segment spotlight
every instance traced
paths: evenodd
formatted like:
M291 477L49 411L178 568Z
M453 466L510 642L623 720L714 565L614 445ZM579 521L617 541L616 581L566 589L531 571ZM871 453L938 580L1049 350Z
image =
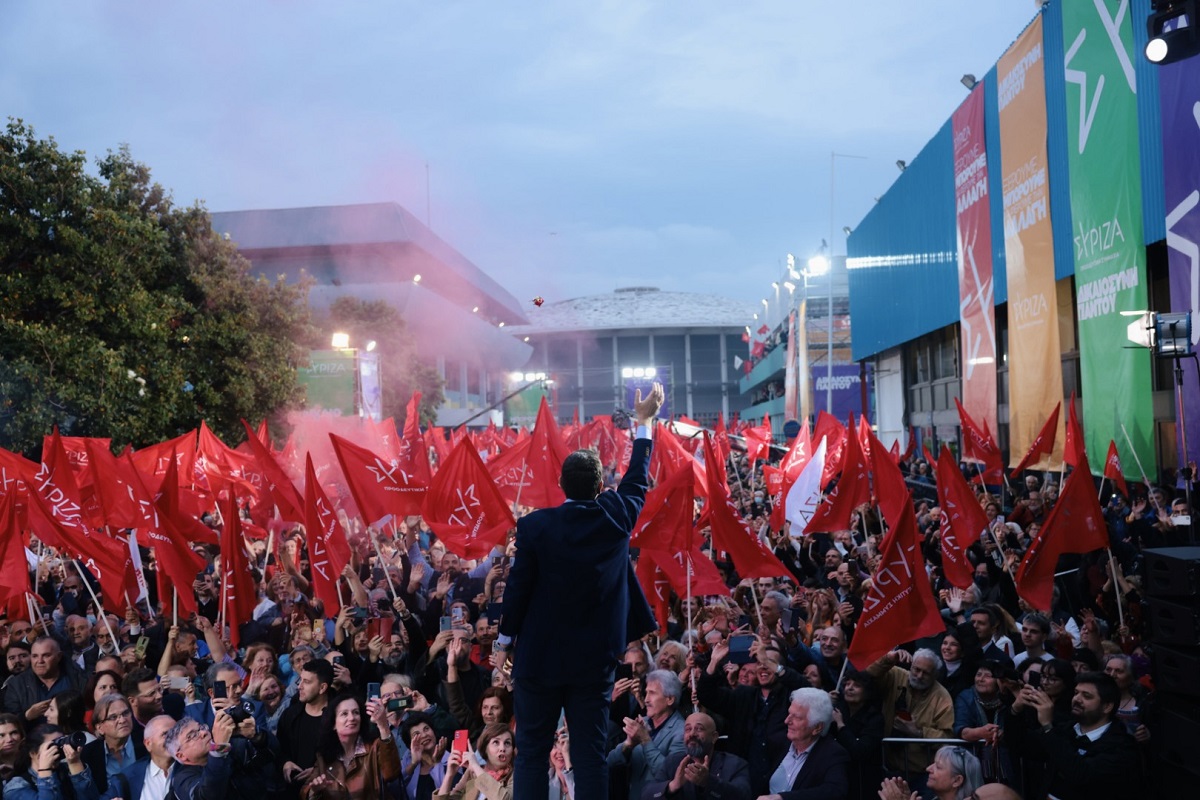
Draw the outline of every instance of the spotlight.
M531 382L537 379L537 374L532 372L528 372L523 375L525 381Z
M844 235L848 236L853 233L853 229L847 225L842 228Z
M1200 11L1197 0L1152 0L1153 11L1147 19L1149 41L1145 49L1146 58L1155 64L1164 65L1185 59L1200 53L1200 36L1197 32L1196 27Z
M369 340L366 346L366 352L373 352L377 346L377 342L374 340Z
M522 372L517 371L510 373L509 378L514 383L522 381L524 376Z
M812 276L818 276L823 275L829 272L831 267L829 259L822 255L817 255L809 259L808 264L808 274Z
M339 332L335 332L331 338L331 346L335 349L345 349L349 347L350 341L349 333Z
M622 377L627 379L634 377L634 370L630 367L626 367L621 370Z
M652 378L656 377L656 367L647 367L645 370L645 377Z
M412 279L414 283L419 283L423 277L419 274L414 274L413 278Z
M973 90L978 83L976 78L973 74L964 74L960 80L963 85L969 90Z
M502 321L498 324L499 329L504 327L506 323Z
M478 313L479 309L478 305L472 308L472 313Z
M645 369L640 367L632 369L633 377L645 377Z
M906 170L908 165L905 160L897 160L896 163L897 168L902 172Z

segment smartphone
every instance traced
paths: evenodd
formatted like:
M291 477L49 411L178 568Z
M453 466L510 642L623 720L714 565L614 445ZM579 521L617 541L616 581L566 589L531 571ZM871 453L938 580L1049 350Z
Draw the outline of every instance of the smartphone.
M1041 689L1041 683L1042 675L1040 670L1035 670L1028 673L1027 678L1027 685L1035 689Z
M625 680L633 678L633 669L631 664L625 663L619 663L616 668L615 680Z
M319 637L322 633L324 628L324 624L322 620L314 620L312 624L312 635L314 639Z
M190 679L185 676L173 676L168 679L168 688L173 690L186 691L191 682Z
M367 619L369 613L368 609L360 607L354 607L351 613L351 617L356 620L361 621Z
M381 684L376 682L371 682L367 684L367 699L370 700L379 698L381 693Z
M466 619L465 609L460 606L451 607L451 617L453 625L460 625L465 623Z
M333 664L336 666L344 666L344 657L341 655L336 655L333 659Z
M227 692L226 683L223 681L215 681L212 689L213 693L213 699L227 699Z
M439 630L443 632L452 629L453 623L452 618L448 616L444 616L439 618Z
M470 750L469 737L469 731L465 729L455 730L452 746L452 750L461 754L465 754Z
M498 625L502 616L503 602L492 602L488 604L486 615L490 625Z
M750 648L754 640L754 636L750 635L737 635L729 637L729 654L728 659L730 663L742 665L752 662L754 659L750 652Z
M372 639L378 637L386 639L390 636L390 618L378 617L367 620L368 639Z
M506 567L509 562L509 557L506 555L502 556L492 556L492 567Z
M137 640L135 648L135 652L138 658L141 659L145 657L150 641L148 636L140 636Z
M377 587L386 584L386 576L384 570L377 567L372 569L372 579Z
M389 713L396 713L408 710L412 705L412 701L411 697L406 697L392 698L387 701L386 708Z

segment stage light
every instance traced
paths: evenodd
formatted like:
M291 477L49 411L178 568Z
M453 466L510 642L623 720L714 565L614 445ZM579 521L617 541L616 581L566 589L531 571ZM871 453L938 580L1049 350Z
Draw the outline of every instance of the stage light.
M1200 52L1200 36L1196 28L1200 11L1197 0L1153 0L1152 5L1153 10L1146 20L1149 39L1145 49L1145 57L1154 64L1167 65L1193 56Z
M963 85L969 90L973 90L978 83L976 78L973 74L964 74L960 80Z
M331 338L331 346L335 349L345 349L349 347L350 343L350 338L348 333L340 332L335 332Z

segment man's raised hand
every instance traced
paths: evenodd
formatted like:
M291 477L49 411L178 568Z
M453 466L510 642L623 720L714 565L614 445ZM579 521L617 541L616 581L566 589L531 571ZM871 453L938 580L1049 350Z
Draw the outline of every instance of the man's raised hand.
M651 392L643 399L640 388L636 391L634 408L637 419L639 425L649 425L657 415L659 410L664 403L665 397L662 385L657 382L653 382Z

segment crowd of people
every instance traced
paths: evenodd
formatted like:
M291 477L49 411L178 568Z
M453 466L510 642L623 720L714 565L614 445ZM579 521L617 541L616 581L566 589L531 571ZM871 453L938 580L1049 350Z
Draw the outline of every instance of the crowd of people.
M1062 563L1051 609L1032 609L1015 591L1012 570L1056 501L1057 482L1030 473L1018 498L977 490L991 527L967 552L975 568L975 584L965 591L946 584L940 568L938 507L916 501L928 574L945 622L944 634L894 650L873 664L848 665L846 654L878 561L883 530L877 510L863 506L847 531L805 537L763 527L762 536L791 574L783 578L742 578L714 552L730 594L674 598L666 629L628 644L611 690L607 751L611 798L1043 798L1129 798L1150 787L1156 716L1138 573L1144 548L1184 541L1175 519L1189 511L1172 490L1154 487L1145 498L1114 495L1104 504L1115 559L1100 551ZM512 540L477 562L465 562L439 542L419 517L375 529L350 524L351 563L342 575L346 603L333 612L312 597L303 530L293 527L269 553L263 541L246 541L260 602L233 644L221 613L220 554L213 545L195 545L208 564L192 585L199 613L176 620L169 601L125 605L123 616L104 612L92 596L100 587L82 566L42 548L32 577L41 606L31 618L8 618L0 627L3 667L0 768L5 800L127 800L488 798L525 797L513 782L516 725L510 668L491 659L510 569L521 556ZM730 492L755 531L771 511L759 468L734 455ZM575 798L570 731L560 722L546 767L550 798ZM904 463L913 479L932 481L927 464ZM143 553L154 587L152 551Z

